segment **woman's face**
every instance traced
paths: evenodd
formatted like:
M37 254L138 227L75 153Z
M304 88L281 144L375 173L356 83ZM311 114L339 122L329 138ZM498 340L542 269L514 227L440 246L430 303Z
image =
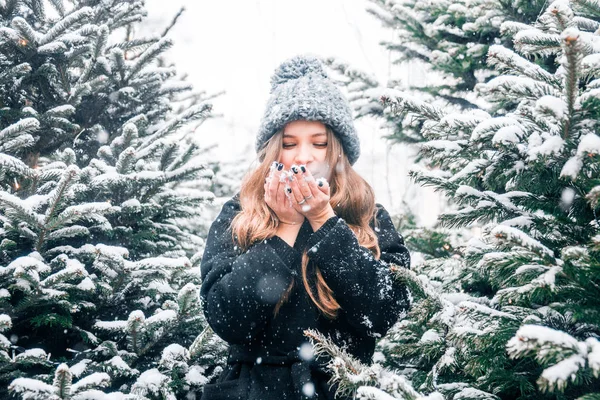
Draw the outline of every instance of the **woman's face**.
M316 121L307 121L302 120L290 122L286 125L283 132L282 145L279 162L283 164L285 169L289 170L292 165L306 165L307 168L315 178L323 177L329 180L329 167L326 162L326 158L328 145L326 128L323 123Z

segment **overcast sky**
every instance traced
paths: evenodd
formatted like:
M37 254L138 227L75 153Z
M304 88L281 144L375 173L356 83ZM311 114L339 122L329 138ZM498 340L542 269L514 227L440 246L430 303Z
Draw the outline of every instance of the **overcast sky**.
M186 10L170 34L175 43L168 55L179 71L188 73L190 83L210 93L225 90L225 94L213 102L215 112L223 114L223 118L203 124L198 135L204 143L219 142L218 155L224 159L235 159L254 152L253 144L269 93L271 74L281 62L294 55L310 53L318 56L335 57L374 76L383 83L392 78L413 81L424 78L420 70L413 67L400 69L391 66L390 55L378 42L392 39L393 31L381 27L381 23L365 11L372 4L365 0L237 0L223 1L147 0L149 16L146 26L161 32L181 7L185 6ZM379 138L386 133L379 128L379 121L357 121L356 125L361 141L361 156L354 168L374 187L378 201L392 211L403 211L402 200L406 200L423 224L430 225L435 219L439 196L428 189L418 187L411 183L407 175L412 151L398 145L391 147Z

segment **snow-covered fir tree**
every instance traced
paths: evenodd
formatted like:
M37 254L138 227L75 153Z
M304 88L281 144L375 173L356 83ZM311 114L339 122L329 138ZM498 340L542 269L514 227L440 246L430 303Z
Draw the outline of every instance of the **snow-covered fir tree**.
M135 39L132 28L145 17L144 1L54 0L1 0L0 9L0 398L67 399L139 398L156 399L194 398L206 381L220 372L225 346L205 325L198 299L199 277L198 266L203 246L196 223L206 218L201 207L215 197L210 190L212 172L203 162L199 140L191 137L200 122L211 116L210 96L196 91L159 58L173 43L164 35Z
M398 276L410 284L416 301L408 317L391 329L386 340L397 365L402 365L417 390L441 393L449 399L600 399L600 305L598 285L600 281L600 138L598 131L600 96L600 43L598 36L600 5L596 0L558 1L551 3L534 23L528 25L505 21L500 29L513 43L513 49L500 45L489 46L487 63L496 69L498 76L475 88L482 98L494 105L490 109L456 113L426 103L406 92L391 89L382 93L383 103L391 113L404 113L422 122L422 156L433 169L416 168L410 173L416 181L443 191L459 205L457 211L444 213L439 220L448 228L480 226L482 234L465 242L458 281L446 281L443 291L412 271L398 271ZM549 58L556 62L555 68L546 69Z
M369 0L367 11L383 25L394 36L380 44L390 53L390 62L395 65L418 64L427 74L427 78L408 81L405 77L392 74L390 82L382 82L340 60L329 59L328 64L342 75L341 79L347 86L357 117L372 115L382 119L389 130L389 137L395 141L406 143L417 143L426 140L422 137L420 121L407 117L406 113L386 113L378 99L381 88L398 86L428 102L439 107L452 107L455 111L485 106L473 92L475 86L496 76L497 72L485 62L489 46L501 44L512 49L512 42L502 34L501 27L511 29L533 23L547 4L546 0L519 0L513 1L491 0ZM555 68L552 58L543 61L549 69ZM512 24L502 24L508 21Z

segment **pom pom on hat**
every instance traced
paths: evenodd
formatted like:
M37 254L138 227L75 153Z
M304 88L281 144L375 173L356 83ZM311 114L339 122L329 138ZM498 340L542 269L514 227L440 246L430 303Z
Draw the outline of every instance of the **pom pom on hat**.
M297 56L284 62L276 69L271 78L271 93L276 89L278 85L282 84L291 80L298 79L311 74L315 74L327 80L328 76L320 60L315 57L309 56Z

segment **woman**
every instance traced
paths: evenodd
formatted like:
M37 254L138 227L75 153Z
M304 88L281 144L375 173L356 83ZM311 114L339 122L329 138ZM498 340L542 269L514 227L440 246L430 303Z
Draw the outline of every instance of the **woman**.
M311 57L296 57L282 64L272 78L272 90L257 140L259 166L244 177L240 192L227 202L210 229L201 266L202 283L201 296L207 321L214 331L230 344L227 367L215 382L205 386L202 400L231 399L334 399L335 388L328 385L329 376L321 360L312 359L310 343L302 331L310 328L317 329L364 363L370 364L377 338L382 337L408 306L407 288L394 282L390 273L390 263L410 267L410 257L387 212L375 202L372 188L351 168L359 154L359 145L348 104L339 90L328 78L319 60Z

